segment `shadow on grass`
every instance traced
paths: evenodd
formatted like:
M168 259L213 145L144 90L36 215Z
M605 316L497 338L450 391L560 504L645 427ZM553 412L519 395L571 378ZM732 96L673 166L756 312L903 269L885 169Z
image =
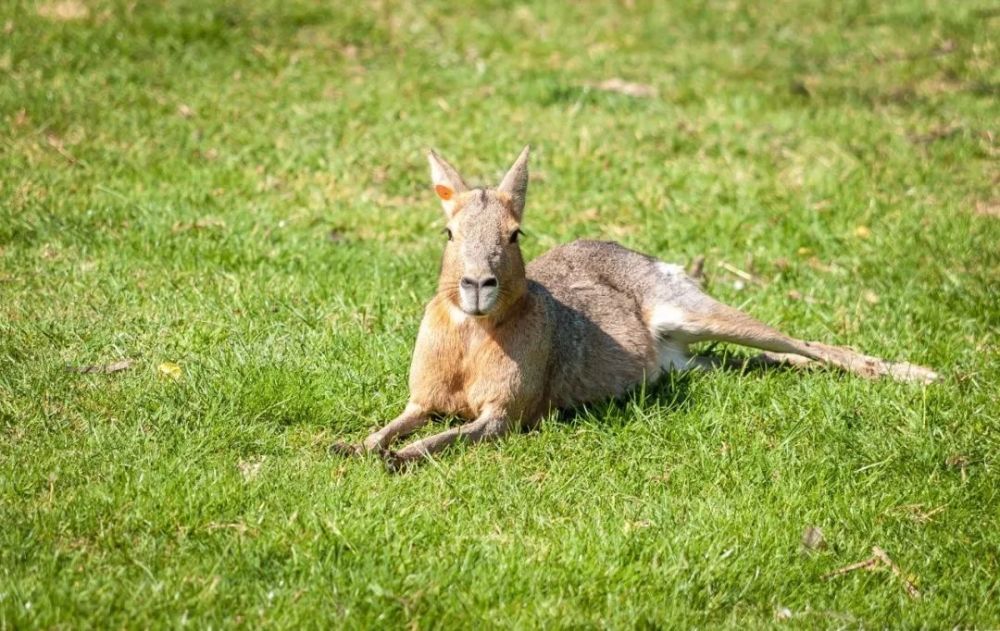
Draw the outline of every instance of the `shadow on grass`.
M695 369L687 371L666 373L655 382L638 387L619 397L577 406L557 411L551 418L559 422L574 425L593 423L608 427L625 427L636 417L629 411L635 409L656 409L661 412L681 412L689 409L692 404L690 390L694 381L701 372ZM733 353L728 349L715 354L711 349L705 353L697 353L701 357L707 357L717 364L716 370L731 374L763 374L777 372L796 372L803 373L813 370L823 370L818 364L794 365L767 359L757 355Z
M604 427L619 428L628 425L636 416L629 411L639 408L646 409L656 408L664 412L674 412L684 410L690 407L690 385L692 381L692 374L688 372L672 372L664 375L655 382L640 386L619 397L559 410L551 418L558 422L573 426L585 424L598 424Z

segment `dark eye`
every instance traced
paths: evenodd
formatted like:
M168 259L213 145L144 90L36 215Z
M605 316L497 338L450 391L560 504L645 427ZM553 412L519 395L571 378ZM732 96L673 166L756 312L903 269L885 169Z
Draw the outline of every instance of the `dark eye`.
M444 228L443 232L444 232L447 236L448 241L452 241L453 237L452 231L448 228Z
M509 242L513 244L518 242L519 238L523 233L519 228L511 233L509 240Z

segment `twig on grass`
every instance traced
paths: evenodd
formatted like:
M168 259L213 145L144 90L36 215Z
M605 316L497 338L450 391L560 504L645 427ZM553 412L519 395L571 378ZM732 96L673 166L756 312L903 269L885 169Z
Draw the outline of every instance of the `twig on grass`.
M874 557L878 559L884 564L888 566L896 577L901 580L909 596L913 599L919 599L921 595L919 591L915 586L883 550L877 546L873 546L872 550Z
M48 134L46 137L46 145L52 149L67 161L72 166L81 166L85 167L89 166L82 162L66 149L63 141L58 137L53 134Z
M761 286L766 286L767 282L757 276L739 268L725 261L719 261L718 266L732 274L738 278L748 283L752 283Z
M879 563L878 559L873 557L866 560L848 565L823 575L821 579L826 580L861 569L865 569L870 571L876 569Z
M821 579L826 580L861 569L874 571L882 567L888 567L902 583L908 595L913 599L919 599L922 595L913 583L892 560L883 549L878 546L873 546L872 551L873 556L866 560L843 567L823 575Z
M654 86L647 84L626 81L618 77L614 77L597 83L584 84L588 87L607 92L613 92L636 98L652 98L657 96L658 92Z
M126 359L105 365L96 365L74 366L70 365L65 368L69 371L84 374L111 374L127 370L133 365L133 360L129 359Z

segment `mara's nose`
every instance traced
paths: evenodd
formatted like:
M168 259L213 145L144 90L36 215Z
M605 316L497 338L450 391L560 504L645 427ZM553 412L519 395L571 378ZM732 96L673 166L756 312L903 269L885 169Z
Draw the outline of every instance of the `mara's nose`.
M479 290L487 288L495 288L498 282L495 276L489 276L477 280L469 277L463 277L460 282L462 288L469 290Z

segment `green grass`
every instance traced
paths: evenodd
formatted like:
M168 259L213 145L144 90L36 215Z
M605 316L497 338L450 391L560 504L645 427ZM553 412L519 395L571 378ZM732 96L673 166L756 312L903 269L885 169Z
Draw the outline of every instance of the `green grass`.
M441 2L25 2L12 0L0 12L0 628L51 627L595 627L1000 627L1000 351L1000 197L997 192L1000 121L1000 14L991 2L578 3L486 3L463 9ZM945 378L929 388L825 373L692 374L493 445L448 451L436 464L393 478L374 460L343 461L325 454L334 438L358 437L396 414L406 399L409 356L424 301L434 292L441 214L429 188L423 150L434 145L471 176L494 182L526 141L534 147L524 246L529 257L575 237L609 238L682 264L703 253L715 295L795 334L934 366ZM884 548L924 595L912 601L888 570L821 577L870 555L872 546ZM588 87L613 76L652 85L659 95L639 99ZM135 363L117 374L81 374L65 368L126 359ZM799 542L807 525L822 528L828 548L806 555ZM759 278L740 289L722 262ZM182 367L178 381L158 374L164 361Z

